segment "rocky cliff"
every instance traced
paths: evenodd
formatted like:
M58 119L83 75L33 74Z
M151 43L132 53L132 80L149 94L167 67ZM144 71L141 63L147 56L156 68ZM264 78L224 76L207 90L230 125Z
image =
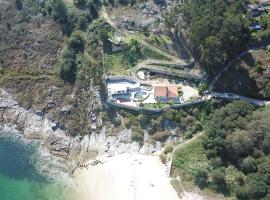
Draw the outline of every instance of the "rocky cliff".
M40 116L36 114L30 109L26 109L19 104L9 93L2 89L0 89L0 126L4 126L13 127L21 133L25 139L38 141L43 152L47 155L56 158L57 162L66 163L65 168L66 171L71 172L87 160L93 158L98 154L106 153L111 154L127 152L134 152L139 151L142 153L150 153L158 150L162 147L158 142L154 145L145 144L141 147L138 143L131 141L131 130L123 130L116 136L110 136L107 132L106 126L103 126L100 132L93 131L90 135L71 137L64 131L56 127L54 123L45 116Z

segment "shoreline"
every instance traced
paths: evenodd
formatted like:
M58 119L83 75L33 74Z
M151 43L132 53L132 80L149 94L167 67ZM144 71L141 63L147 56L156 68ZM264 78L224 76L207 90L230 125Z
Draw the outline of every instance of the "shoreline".
M71 199L89 200L147 200L151 199L160 200L168 199L173 200L179 200L178 196L170 182L171 178L168 175L168 170L165 165L161 163L157 152L161 151L161 145L158 141L154 144L149 144L145 143L141 148L138 143L131 141L131 130L125 130L121 131L118 136L108 136L105 125L99 133L94 132L81 138L78 137L72 138L65 134L65 131L58 129L52 130L53 123L45 117L41 117L37 115L31 110L27 110L18 104L10 94L0 88L0 126L15 129L14 132L27 141L38 143L40 156L42 161L37 167L42 173L50 173L55 180L66 176L61 173L68 172L75 172L71 175L70 184L72 192ZM95 166L91 166L92 160L87 162L89 168L80 168L80 164L84 166L85 161L91 159L94 151L99 155L96 159L101 160ZM201 200L197 198L182 198L182 200ZM110 143L110 147L108 150L108 143ZM151 153L156 152L156 155Z
M122 154L118 154L114 156L103 155L97 158L98 161L91 161L87 163L87 167L77 169L74 174L75 190L74 195L74 199L87 200L147 200L151 199L160 200L168 199L173 200L200 200L204 199L200 195L191 193L183 192L182 198L179 198L176 192L170 182L171 178L167 176L168 172L166 165L162 164L158 155L145 155L138 153L124 153Z

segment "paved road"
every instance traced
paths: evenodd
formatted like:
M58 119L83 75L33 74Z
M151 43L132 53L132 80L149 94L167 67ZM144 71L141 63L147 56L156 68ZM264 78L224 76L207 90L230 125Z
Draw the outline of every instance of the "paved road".
M227 100L243 100L249 102L249 103L254 105L257 106L264 106L268 104L269 104L269 102L261 100L255 99L254 99L247 97L231 93L223 93L215 92L211 92L209 95L210 98L224 99Z

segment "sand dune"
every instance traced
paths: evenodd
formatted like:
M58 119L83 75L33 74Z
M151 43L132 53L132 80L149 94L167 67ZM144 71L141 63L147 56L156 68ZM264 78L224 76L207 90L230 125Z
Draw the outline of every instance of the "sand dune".
M76 199L85 200L149 200L153 199L158 200L179 200L177 194L170 184L170 179L167 175L166 167L160 161L158 156L136 154L122 154L111 157L104 156L98 159L104 163L93 166L89 166L88 169L80 169L75 172L75 178L77 187L76 194ZM183 199L192 199L187 192Z

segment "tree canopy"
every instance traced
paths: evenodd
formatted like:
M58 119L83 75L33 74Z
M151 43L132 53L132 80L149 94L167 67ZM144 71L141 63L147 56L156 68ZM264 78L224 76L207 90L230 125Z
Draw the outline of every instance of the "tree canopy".
M235 191L238 199L248 200L249 199L266 199L270 192L268 188L270 187L270 170L269 141L270 129L269 125L270 115L270 109L266 108L261 110L255 110L255 108L246 102L239 101L230 104L217 110L212 114L210 116L205 125L205 137L203 141L203 145L209 160L213 163L218 159L222 161L217 165L213 165L213 170L208 176L212 177L214 181L212 180L213 188L219 191L223 191L230 188L225 184L233 184L226 178L228 175L225 169L229 166L234 165L238 171L242 172L245 177L242 181L232 181L235 186L232 190Z
M215 74L220 67L226 63L230 59L234 58L245 46L245 20L243 17L243 0L237 0L225 1L221 0L186 0L174 8L171 13L166 16L166 23L169 28L173 27L178 31L183 33L187 37L194 55L199 59L201 63L208 73L210 75Z

